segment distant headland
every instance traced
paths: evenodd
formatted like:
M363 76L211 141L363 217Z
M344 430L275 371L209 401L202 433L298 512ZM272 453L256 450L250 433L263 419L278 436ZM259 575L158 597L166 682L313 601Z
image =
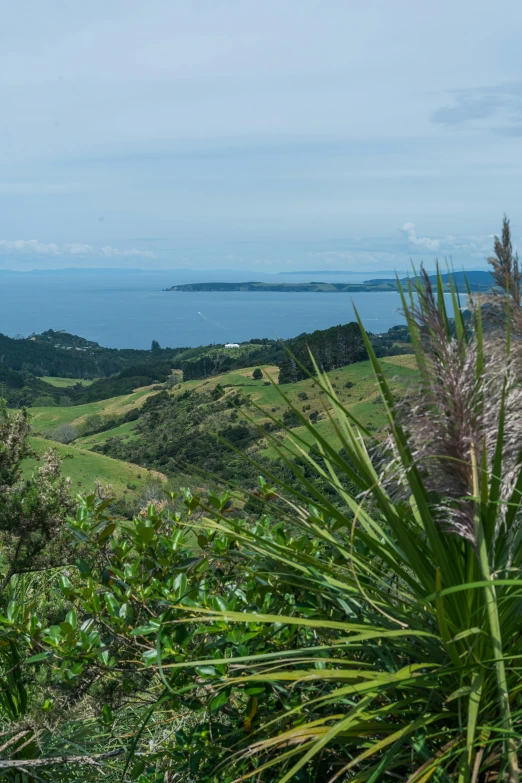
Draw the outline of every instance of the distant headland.
M327 293L384 292L398 292L398 283L396 279L379 278L367 280L362 283L340 282L319 282L315 281L299 283L271 283L251 281L247 282L209 282L175 285L163 290L168 291L191 292L246 292ZM450 279L457 290L461 292L473 291L473 292L489 290L494 283L492 275L487 271L470 271L464 272L447 273L442 275L445 291L450 291ZM409 278L401 278L400 284L407 284ZM435 282L437 276L433 275L429 279Z

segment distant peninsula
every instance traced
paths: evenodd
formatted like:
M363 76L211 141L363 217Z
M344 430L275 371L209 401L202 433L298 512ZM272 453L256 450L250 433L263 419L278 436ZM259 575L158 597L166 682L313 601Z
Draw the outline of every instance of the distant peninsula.
M398 292L398 285L396 279L381 278L367 280L362 283L340 282L325 282L281 283L251 282L209 282L175 285L163 290L179 292L248 292L329 293L382 292ZM450 291L449 279L451 278L459 291L464 293L468 290L476 292L480 290L485 291L490 289L495 282L488 271L470 271L442 275L445 291ZM403 285L408 283L408 278L404 278L400 281ZM430 279L434 282L437 278L431 274Z

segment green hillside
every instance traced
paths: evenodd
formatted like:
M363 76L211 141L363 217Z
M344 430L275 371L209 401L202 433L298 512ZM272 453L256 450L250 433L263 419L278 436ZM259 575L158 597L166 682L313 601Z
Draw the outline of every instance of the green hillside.
M44 376L39 379L55 387L60 388L68 388L77 384L80 384L84 386L88 386L92 384L95 379L90 380L79 378L56 377L48 376Z
M277 451L267 436L282 444L289 443L287 432L269 417L283 422L285 426L301 434L306 442L311 443L311 436L288 407L280 392L284 393L301 414L310 419L320 431L335 447L339 447L334 430L328 419L329 399L312 378L279 387L269 383L267 377L277 377L277 367L269 365L262 368L263 376L258 380L253 379L254 367L226 373L201 381L188 381L147 397L137 419L82 439L83 446L112 457L140 464L163 472L174 478L189 474L200 484L202 476L234 481L238 487L251 487L257 470L227 447L224 441L258 461L278 459ZM385 423L384 411L369 361L363 361L329 372L328 376L341 402L372 431L377 432ZM391 386L400 393L405 393L415 376L413 355L403 355L384 358L383 370ZM116 400L106 402L117 408Z
M115 497L129 497L137 498L152 486L165 483L167 479L164 475L156 471L150 471L133 464L117 460L70 444L65 445L41 438L33 437L30 442L34 450L40 455L51 447L58 451L62 460L62 473L71 479L72 487L75 492L88 492L92 490L96 481L104 485L110 485ZM25 476L29 474L39 462L35 459L27 459L24 465Z
M136 422L130 421L104 431L84 436L75 440L75 445L81 446L83 448L90 449L112 437L118 437L126 440L136 438L135 429Z
M123 415L133 408L140 407L152 392L149 387L138 389L129 394L81 405L63 407L59 406L45 407L35 407L31 409L31 414L34 432L43 433L64 424L71 424L76 425L92 415L113 416L119 416Z
M253 468L247 466L222 443L223 439L257 460L277 460L279 455L265 433L287 447L291 441L284 429L274 424L270 417L278 419L311 444L311 435L290 412L280 392L284 393L298 410L313 422L318 430L336 447L340 447L328 416L331 405L327 396L312 378L275 387L268 379L278 380L278 366L264 365L261 379L253 379L254 367L231 371L202 380L189 380L162 391L147 386L129 394L77 406L35 408L31 410L34 435L45 434L52 440L35 437L33 442L40 452L52 443L62 456L64 473L70 476L75 490L91 489L95 481L111 485L116 496L130 499L141 496L146 486L158 481L156 471L170 477L170 483L200 485L204 474L236 479L240 486L251 486ZM329 372L328 376L341 402L372 431L378 431L385 423L384 410L369 361L362 361ZM382 358L383 370L391 385L399 392L405 392L415 376L413 355L399 355ZM54 442L67 428L70 442L66 445Z
M202 395L210 393L219 386L224 390L225 395L232 396L239 392L245 395L249 395L251 400L266 411L281 416L286 407L279 391L271 383L267 383L267 378L277 381L278 368L274 366L262 366L263 380L254 380L252 376L254 368L228 373L202 381L189 381L172 390L173 396L185 395L188 390ZM384 424L383 412L375 407L380 398L371 366L369 361L362 361L327 373L337 395L343 404L365 424L378 427ZM324 415L327 398L311 378L291 384L284 384L280 388L291 402L309 415L315 412L319 415ZM412 354L381 358L385 374L397 388L407 389L409 382L415 377L415 359ZM267 418L258 411L250 408L249 413L255 420L262 421Z

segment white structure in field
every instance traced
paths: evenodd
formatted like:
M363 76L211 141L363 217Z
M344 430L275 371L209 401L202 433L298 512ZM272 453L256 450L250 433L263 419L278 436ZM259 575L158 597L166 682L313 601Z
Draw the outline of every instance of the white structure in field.
M229 344L225 344L225 348L238 348L240 347L239 344L233 343L227 343Z

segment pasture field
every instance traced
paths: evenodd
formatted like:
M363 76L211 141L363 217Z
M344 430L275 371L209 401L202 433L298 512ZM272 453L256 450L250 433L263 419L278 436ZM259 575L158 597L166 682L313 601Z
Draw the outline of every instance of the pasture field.
M30 410L34 433L44 433L63 424L70 424L77 425L90 415L114 416L115 417L123 415L133 408L140 407L152 392L150 386L135 390L130 394L75 406L64 406L34 407Z
M132 421L130 422L126 422L116 427L104 431L79 438L75 440L75 445L88 449L103 442L112 437L118 437L127 440L136 438L135 429L136 422Z
M94 382L95 378L91 379L75 378L54 377L50 376L43 376L39 379L55 387L60 388L68 388L77 384L80 384L84 386L90 386Z
M92 491L95 481L99 482L103 485L110 485L115 497L122 497L126 495L137 498L152 486L165 484L167 478L159 472L148 470L136 465L111 458L70 444L66 445L34 436L31 440L32 447L37 454L41 455L50 448L56 449L62 460L62 474L70 478L73 490L78 493L83 493ZM24 474L26 478L38 464L38 459L31 458L24 462Z
M282 420L287 407L283 393L303 415L312 419L320 433L336 448L341 447L329 417L332 406L327 394L321 390L313 378L279 386L270 384L267 379L277 380L278 368L274 365L261 366L263 378L257 381L252 377L255 367L232 371L206 379L178 383L168 394L180 398L188 392L196 396L196 414L205 428L215 432L228 421L237 421L235 401L246 395L248 404L239 408L239 422L244 414L253 422L261 425L268 424L271 416ZM125 421L110 429L80 437L68 445L54 444L64 459L64 470L78 487L92 486L94 480L112 484L116 493L125 495L131 485L139 488L155 479L147 470L91 451L115 436L124 442L139 440L138 421ZM349 412L372 431L378 431L385 423L385 412L369 360L330 371L328 377L340 401ZM149 386L128 394L79 406L31 408L34 434L49 433L63 424L80 425L87 417L95 415L118 419L134 408L141 407L149 396L155 393ZM390 384L400 395L406 393L416 375L415 360L411 354L381 359L383 371ZM251 449L251 454L278 460L277 449L265 438L260 438ZM228 398L232 404L224 410L222 404L215 404L208 398L219 384L222 391L221 402ZM305 427L293 426L295 422L289 424L306 444L311 444L311 435ZM274 434L281 445L290 446L290 440L283 429ZM37 437L35 441L41 450L50 442Z

